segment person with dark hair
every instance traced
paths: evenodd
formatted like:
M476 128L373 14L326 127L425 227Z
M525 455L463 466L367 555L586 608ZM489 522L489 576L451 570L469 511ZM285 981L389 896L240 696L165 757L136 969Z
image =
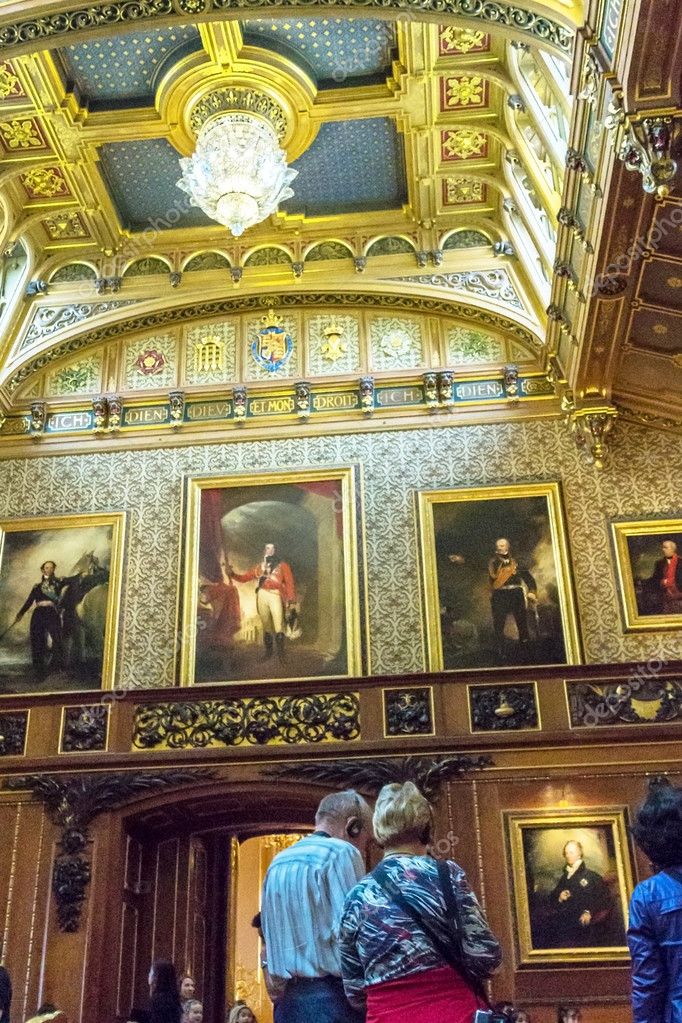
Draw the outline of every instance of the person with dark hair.
M515 1009L513 1012L511 1017L512 1023L531 1023L531 1018L529 1013L524 1009Z
M514 1011L513 1003L506 1000L496 1002L491 1006L494 1013L507 1019L512 1019L512 1015Z
M575 1005L559 1005L557 1011L557 1023L582 1023L582 1014L580 1009Z
M657 873L637 886L632 895L627 939L632 961L632 1003L634 1023L682 1023L682 789L671 786L666 779L656 779L650 786L647 798L638 813L632 831L635 841L650 860Z
M196 991L196 986L193 978L189 974L185 974L182 978L179 991L181 1002L184 1008L185 1003L195 998Z
M149 974L150 1001L146 1017L146 1023L180 1023L182 1016L182 1004L180 998L178 980L174 964L167 960L157 960L152 964Z
M0 966L0 1023L10 1023L10 1012L12 996L12 988L10 975L5 967Z

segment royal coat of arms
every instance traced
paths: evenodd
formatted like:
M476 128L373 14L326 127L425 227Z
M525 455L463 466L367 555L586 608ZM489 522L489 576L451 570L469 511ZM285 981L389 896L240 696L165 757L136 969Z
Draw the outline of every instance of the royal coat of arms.
M284 367L291 356L293 349L293 339L282 326L282 318L274 313L274 309L269 309L267 315L261 318L261 327L251 344L251 354L257 364L269 372L274 372Z

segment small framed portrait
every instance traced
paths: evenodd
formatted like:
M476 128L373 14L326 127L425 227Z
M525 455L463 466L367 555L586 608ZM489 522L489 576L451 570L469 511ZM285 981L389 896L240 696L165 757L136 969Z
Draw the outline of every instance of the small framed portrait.
M628 957L625 934L629 900L632 890L631 864L624 808L604 810L596 809L531 815L526 812L510 812L506 814L515 915L520 964L548 964L622 960Z
M181 635L180 684L355 676L366 671L364 635L364 568L360 558L361 518L358 503L359 468L347 467L213 478L189 478L186 482L186 532Z
M670 520L623 522L611 523L617 562L617 580L626 631L639 631L682 628L682 519Z
M124 513L111 513L0 521L0 694L67 692L113 688L116 657L118 615L120 606Z
M552 482L484 488L420 492L418 498L428 664L431 671L547 664L571 664L580 662L580 644L559 486Z

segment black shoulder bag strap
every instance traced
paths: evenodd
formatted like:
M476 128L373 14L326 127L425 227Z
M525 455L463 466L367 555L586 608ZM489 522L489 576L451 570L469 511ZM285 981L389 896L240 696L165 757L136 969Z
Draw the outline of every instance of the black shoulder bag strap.
M463 974L481 1001L490 1009L490 1003L485 988L480 978L474 976L466 969L463 941L464 930L459 907L454 891L450 872L447 861L439 860L437 864L438 875L448 917L453 922L456 929L455 936L459 966L459 972Z
M422 916L403 896L388 877L383 863L378 865L372 872L372 876L385 894L411 918L427 936L441 957L466 980L480 999L488 1006L489 1001L480 981L469 974L463 960L460 916L452 886L449 869L446 861L437 861L439 884L444 898L447 915L455 927L455 948L445 943L435 931L429 921Z

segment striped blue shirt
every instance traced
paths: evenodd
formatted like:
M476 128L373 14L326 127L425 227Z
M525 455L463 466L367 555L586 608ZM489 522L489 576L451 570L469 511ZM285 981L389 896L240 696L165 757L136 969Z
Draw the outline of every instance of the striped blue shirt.
M359 851L347 841L312 833L278 854L270 865L264 880L261 911L269 974L273 977L287 980L296 977L341 976L341 965L338 944L339 926L346 896L365 873L365 866Z

